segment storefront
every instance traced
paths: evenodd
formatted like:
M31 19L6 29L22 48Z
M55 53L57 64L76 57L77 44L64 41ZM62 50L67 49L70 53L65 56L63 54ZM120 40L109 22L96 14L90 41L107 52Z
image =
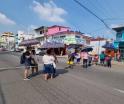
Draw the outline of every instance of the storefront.
M119 48L121 56L121 60L124 60L124 42L120 42L119 44Z

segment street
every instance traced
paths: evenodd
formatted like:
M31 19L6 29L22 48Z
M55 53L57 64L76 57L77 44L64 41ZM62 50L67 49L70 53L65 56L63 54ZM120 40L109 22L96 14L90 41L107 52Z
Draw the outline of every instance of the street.
M59 62L57 65L57 70L58 76L52 80L45 81L42 76L42 74L36 75L38 76L33 77L28 81L24 81L23 78L23 73L24 69L22 68L13 68L15 67L19 67L19 58L17 55L13 55L9 53L1 53L0 56L0 104L124 104L124 65L122 66L117 65L113 65L111 69L109 68L104 67L100 66L92 66L87 69L83 69L80 65L74 66L74 69L64 69L66 65L66 63L64 59L63 58L59 58ZM42 70L42 61L41 63L42 56L38 56L40 57L39 69Z

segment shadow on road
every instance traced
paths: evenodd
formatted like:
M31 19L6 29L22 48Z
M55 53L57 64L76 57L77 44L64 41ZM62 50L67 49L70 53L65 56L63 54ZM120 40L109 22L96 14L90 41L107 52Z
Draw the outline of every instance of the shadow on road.
M57 74L64 74L68 72L68 70L62 69L57 69Z
M5 98L1 85L0 86L0 104L6 104Z
M59 76L60 74L64 74L68 72L68 70L62 69L56 69L56 73L55 77ZM30 77L32 78L40 75L43 74L43 70L40 70L38 73L38 74L31 75Z

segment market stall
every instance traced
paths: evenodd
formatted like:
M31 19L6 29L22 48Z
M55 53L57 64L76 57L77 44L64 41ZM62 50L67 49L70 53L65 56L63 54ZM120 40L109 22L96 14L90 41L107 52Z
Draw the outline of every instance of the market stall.
M43 48L47 48L45 49L52 48L57 55L63 55L64 53L65 45L63 43L53 42L46 42L40 47Z

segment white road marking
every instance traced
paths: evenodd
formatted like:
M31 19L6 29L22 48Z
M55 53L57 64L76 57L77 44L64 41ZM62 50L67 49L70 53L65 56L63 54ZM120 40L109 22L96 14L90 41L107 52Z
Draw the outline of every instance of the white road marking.
M23 70L25 66L23 64L22 66L14 67L1 67L0 70L4 70L11 69L18 69L23 68ZM44 65L42 64L38 64L39 67L40 65L40 67ZM28 66L31 68L32 67L36 67L34 66Z
M116 89L113 89L119 92L124 94L124 90L114 88Z

